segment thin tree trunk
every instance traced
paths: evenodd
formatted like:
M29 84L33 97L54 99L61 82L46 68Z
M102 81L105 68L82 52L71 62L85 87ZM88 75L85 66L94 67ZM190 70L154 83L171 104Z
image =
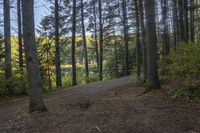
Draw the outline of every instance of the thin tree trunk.
M178 22L177 7L177 2L175 1L173 1L173 46L175 51L177 47L177 45L179 41L178 37L179 37Z
M58 0L55 0L55 46L56 50L55 55L56 71L56 84L57 88L61 88L62 86L62 80L61 69L60 54L60 50L59 35L59 9Z
M19 66L21 70L23 67L23 51L22 36L22 27L21 12L21 0L17 0L17 9L18 23L18 42L19 48L18 46L19 54Z
M139 14L138 1L136 0L135 3L135 9L136 23L136 47L137 51L136 49L137 52L136 57L137 55L136 59L137 57L137 79L138 81L141 80L141 49L140 34L140 25Z
M147 58L147 84L149 89L155 89L160 88L160 85L158 75L158 66L157 62L158 58L157 47L156 27L155 18L155 0L145 0L145 4L146 22L147 26L146 30L147 48Z
M36 42L35 37L34 18L34 0L22 0L22 8L23 24L24 42L25 52L27 65L28 79L29 83L29 87L30 103L29 108L31 112L36 111L46 111L47 109L43 101L42 93L41 80L39 68L39 64L38 60Z
M184 17L183 12L183 7L184 9L183 5L183 1L182 0L178 0L178 4L179 14L179 29L180 35L179 33L180 37L179 37L181 42L184 41L186 41L185 36L185 31L184 20L183 15Z
M94 20L94 24L95 28L94 26L95 30L94 28L95 36L95 43L96 57L97 67L99 71L99 47L97 35L98 34L97 31L97 24L96 11L96 3L94 0L93 11Z
M118 61L118 54L117 45L117 41L115 33L115 30L114 32L114 46L115 60L115 66L116 74L116 78L119 78L119 74Z
M85 30L84 17L84 9L83 0L81 0L81 14L82 28L82 32L83 42L84 52L85 66L85 72L87 78L89 76L89 72L88 59L87 43L86 38Z
M195 33L195 39L196 41L199 40L199 28L200 20L196 18L199 18L200 17L199 10L194 10L195 12L195 19L197 19L195 22L195 31L196 35ZM195 4L193 5L199 5L199 0L195 0Z
M52 91L52 84L51 79L50 68L50 64L48 64L48 82L49 90Z
M4 14L4 31L5 47L5 78L8 79L12 77L12 72L11 57L11 34L10 19L10 0L3 0Z
M73 9L72 24L72 86L77 85L76 72L76 54L75 56L76 52L76 0L73 0Z
M52 85L51 80L50 67L50 62L49 55L50 45L51 45L49 41L48 42L47 55L47 70L48 82L48 86L50 91L52 91ZM49 37L48 39L50 39Z
M142 37L141 35L141 40L143 47L143 58L144 72L144 79L146 82L147 78L147 58L146 43L146 32L144 18L144 11L142 10L144 10L143 6L144 8L143 4L143 0L138 0L139 2L139 9L140 19L141 31Z
M128 76L129 74L129 47L128 45L129 41L128 28L127 15L126 4L126 0L123 0L122 3L123 20L123 25L124 35L124 39L125 53L124 52L125 56L124 60L125 62L124 61L125 65L125 74L124 72L125 76Z
M185 38L188 43L189 40L189 24L188 11L188 0L184 0L184 15L185 29Z
M160 3L160 0L155 0L155 6L156 4L155 11L155 15L156 19L155 17L156 21L155 19L156 25L156 29L157 35L161 35L161 29L160 20L159 16L163 16L159 14L160 10L159 3L160 5L159 1Z
M167 10L168 6L167 0L161 0L162 9L163 19L163 28L164 26L163 31L163 57L166 58L169 53L170 48L170 44L168 43L170 43L169 39L168 26L168 21L167 17L168 13L168 8Z
M103 78L103 29L102 14L102 5L101 0L98 0L99 10L99 37L100 35L99 39L100 37L99 42L99 80L101 80L102 82Z
M194 26L194 17L195 19L194 12L194 6L193 8L194 4L194 0L190 0L190 41L193 42L195 41L195 37Z

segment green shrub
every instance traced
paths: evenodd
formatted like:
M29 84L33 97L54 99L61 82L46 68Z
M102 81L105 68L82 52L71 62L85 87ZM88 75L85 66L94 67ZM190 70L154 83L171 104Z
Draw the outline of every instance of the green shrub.
M25 73L15 73L11 79L7 80L1 75L0 78L0 94L1 98L8 96L16 96L21 95L28 94L28 84L27 77Z
M165 70L165 75L169 76L171 80L180 80L188 83L189 84L198 85L200 82L200 45L196 44L181 44L179 48L178 48L176 52L171 52L171 54L169 56L165 67L163 67L163 70Z
M86 83L90 83L99 81L99 79L98 75L90 75L89 77L85 77L85 81Z
M72 79L71 75L67 75L62 78L63 79L62 83L63 81L63 87L70 87L72 84Z
M183 100L187 102L195 102L200 101L200 86L184 85L176 87L175 88L170 90L169 92L172 98L174 99Z
M77 69L77 83L78 85L83 84L85 84L93 82L97 82L99 79L98 75L94 75L90 74L89 77L83 76L85 73L84 69ZM64 89L66 87L71 87L72 83L72 78L71 73L70 75L66 75L61 79L63 79L62 83L63 81L63 85Z
M169 79L173 81L177 81L183 85L181 85L174 87L174 89L170 89L170 95L175 99L181 99L187 101L198 101L200 98L200 45L198 44L194 44L190 43L186 44L182 43L177 49L177 51L175 51L171 52L166 60L161 61L161 67L160 73L163 75L160 77L164 77L164 79Z

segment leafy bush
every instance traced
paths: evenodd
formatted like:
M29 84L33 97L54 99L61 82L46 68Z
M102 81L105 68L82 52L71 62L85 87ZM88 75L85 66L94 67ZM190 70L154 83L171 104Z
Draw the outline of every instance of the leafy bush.
M11 79L7 80L3 77L5 76L0 76L0 94L1 98L8 96L14 96L28 94L28 82L26 76L27 78L26 74L22 74L19 73L15 74L14 75Z
M63 77L63 82L62 80L63 84L63 87L70 87L72 84L72 79L71 75L67 75Z
M200 99L200 45L198 44L194 44L190 43L186 44L182 43L176 51L171 52L167 59L162 61L161 62L161 68L160 72L162 75L160 76L164 78L162 79L169 79L174 81L178 81L179 83L184 84L175 87L169 91L173 99L181 99L187 101L196 101Z
M179 48L178 48L176 52L171 52L171 53L168 58L166 67L164 67L165 70L167 75L172 79L175 80L179 79L180 80L186 82L190 84L197 85L200 83L200 45L196 44L181 44Z
M180 86L170 90L169 92L173 99L183 100L187 102L195 102L200 101L200 86L199 86L183 85L181 86Z
M94 75L90 74L89 77L83 76L85 74L84 69L76 69L78 70L77 73L77 84L81 85L79 84L85 84L98 81L99 79L98 75ZM66 87L70 87L72 84L72 78L71 73L70 75L66 75L62 78L63 80L63 87L65 88Z
M98 75L90 75L89 77L85 77L85 82L88 83L97 82L99 79Z

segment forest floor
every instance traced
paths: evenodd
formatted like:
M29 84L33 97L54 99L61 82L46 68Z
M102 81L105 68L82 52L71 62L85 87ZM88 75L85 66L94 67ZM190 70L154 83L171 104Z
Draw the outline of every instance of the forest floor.
M83 86L73 87L67 90L64 90L51 93L44 96L46 104L50 112L40 113L34 113L30 114L25 112L27 109L28 103L28 99L27 97L8 102L4 102L0 103L0 133L67 133L200 133L200 103L188 103L172 100L169 95L167 90L170 86L169 84L163 85L162 90L153 91L145 94L144 88L136 86L132 77L127 77L116 80L94 83Z

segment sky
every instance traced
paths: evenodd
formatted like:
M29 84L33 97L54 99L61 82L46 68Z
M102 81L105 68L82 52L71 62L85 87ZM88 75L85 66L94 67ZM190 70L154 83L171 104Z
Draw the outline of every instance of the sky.
M36 0L35 3L34 8L35 6L35 25L38 26L43 16L47 15L49 12L47 8L49 6L47 2L44 1L46 0Z
M34 10L35 24L35 28L37 28L41 21L42 17L43 17L48 14L49 14L49 12L47 8L48 6L49 8L49 4L46 2L45 1L47 0L35 0L34 6ZM15 35L17 34L17 15L16 8L17 7L11 9L11 22L12 30L12 34ZM1 11L2 13L3 8Z

